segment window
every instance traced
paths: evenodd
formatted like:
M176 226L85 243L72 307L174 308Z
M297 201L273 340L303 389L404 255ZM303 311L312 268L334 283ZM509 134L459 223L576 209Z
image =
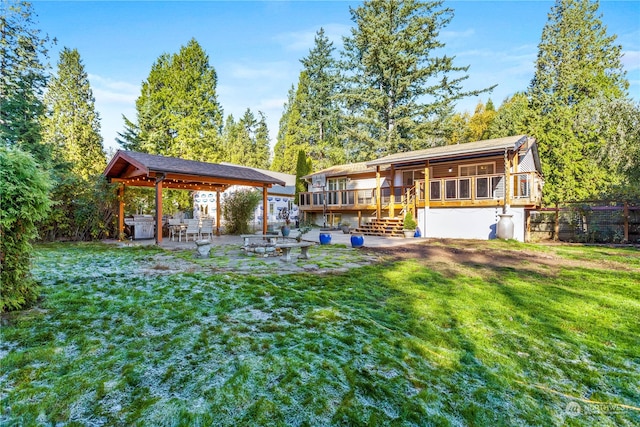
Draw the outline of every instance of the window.
M446 180L445 183L445 198L448 199L456 199L457 197L457 180Z
M435 181L431 181L430 184L430 191L429 189L430 195L430 200L439 200L442 198L441 191L441 184L439 180Z
M517 175L513 177L514 179L514 198L526 198L530 196L530 189L529 180L527 175Z
M328 204L334 205L339 204L346 204L346 194L347 182L347 178L339 178L335 179L327 179L328 193Z
M467 165L459 166L459 176L468 176L487 175L494 174L494 163L482 163L484 164Z
M460 199L469 199L471 198L470 187L470 179L466 178L468 179L462 179L458 180L458 195Z
M504 181L503 177L499 176L493 176L495 177L491 177L491 184L492 188L493 196L494 199L503 198L504 196Z
M476 179L476 198L480 199L481 198L488 198L490 197L489 192L489 178L483 177L481 177Z

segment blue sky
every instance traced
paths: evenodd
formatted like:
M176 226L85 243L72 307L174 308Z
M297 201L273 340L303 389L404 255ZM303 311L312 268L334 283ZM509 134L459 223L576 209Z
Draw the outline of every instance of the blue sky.
M78 49L90 79L101 121L105 148L118 148L114 138L123 128L122 114L135 121L135 101L139 94L142 81L147 78L152 65L162 53L175 53L193 37L206 51L218 77L218 99L226 115L233 114L236 119L248 108L265 113L271 136L274 141L289 88L297 82L301 68L300 59L306 56L312 47L315 34L321 26L336 48L342 49L342 36L348 35L353 25L348 7L357 7L361 2L347 1L210 1L188 2L154 1L74 1L68 2L35 0L34 4L39 29L59 41L50 53L50 61L55 72L61 48ZM456 56L456 66L470 65L465 89L476 89L498 84L494 92L481 98L484 103L489 96L498 107L505 97L526 89L533 75L538 43L553 2L549 1L445 1L445 5L454 9L455 15L451 23L441 31L441 40L446 43L445 53ZM640 1L605 1L600 3L600 12L609 34L616 34L624 52L623 62L631 85L630 95L640 102ZM472 111L480 98L469 98L458 103L458 111Z

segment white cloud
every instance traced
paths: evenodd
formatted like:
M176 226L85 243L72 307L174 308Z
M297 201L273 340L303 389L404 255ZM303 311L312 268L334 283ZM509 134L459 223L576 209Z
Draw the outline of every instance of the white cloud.
M266 112L267 111L271 111L275 110L281 113L283 109L284 105L287 101L287 98L266 98L260 100L257 106L257 110Z
M640 51L628 50L623 51L622 63L627 71L640 70Z
M274 40L282 45L285 50L292 51L307 51L313 48L315 37L320 28L324 29L325 35L338 51L342 45L342 37L350 33L350 26L342 24L328 24L320 27L310 28L306 30L300 31L280 33L274 37Z
M244 61L242 62L235 62L226 65L225 70L226 78L235 79L245 79L252 80L261 79L268 79L277 80L288 76L292 65L286 61L263 62L249 61ZM223 74L223 70L219 69L219 74Z
M135 85L128 82L114 80L90 73L88 76L91 83L92 89L97 101L104 103L129 104L135 103L135 101L139 94L140 89L140 85Z
M474 36L476 32L473 28L470 28L463 31L454 31L448 30L442 31L440 32L440 36L444 39L449 39L468 38Z

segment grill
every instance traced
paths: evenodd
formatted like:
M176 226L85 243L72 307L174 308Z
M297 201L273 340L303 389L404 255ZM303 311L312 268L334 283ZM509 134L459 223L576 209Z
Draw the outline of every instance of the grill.
M152 239L155 235L155 221L153 216L149 215L135 215L131 218L125 218L124 223L129 226L131 230L131 234L134 240L143 239Z

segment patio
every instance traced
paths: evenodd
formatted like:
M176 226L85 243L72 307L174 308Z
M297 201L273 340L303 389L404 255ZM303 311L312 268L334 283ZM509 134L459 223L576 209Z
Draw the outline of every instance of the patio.
M243 240L240 236L230 235L212 236L211 241L211 251L208 258L197 258L196 253L196 243L166 239L159 246L166 251L155 256L139 268L147 275L158 275L173 274L180 271L190 272L213 271L255 275L309 273L318 274L327 274L344 272L380 261L380 254L371 253L365 248L389 248L424 243L424 239L417 238L411 239L370 236L365 236L364 250L351 248L350 235L340 231L331 231L333 241L328 245L315 245L309 249L310 259L300 259L300 251L296 250L291 253L292 262L284 262L282 256L270 256L248 255L242 250ZM125 247L142 246L152 246L156 244L154 239L120 242L113 240L105 242ZM303 235L303 241L318 243L321 230L316 228ZM293 229L291 234L296 236L297 230Z

